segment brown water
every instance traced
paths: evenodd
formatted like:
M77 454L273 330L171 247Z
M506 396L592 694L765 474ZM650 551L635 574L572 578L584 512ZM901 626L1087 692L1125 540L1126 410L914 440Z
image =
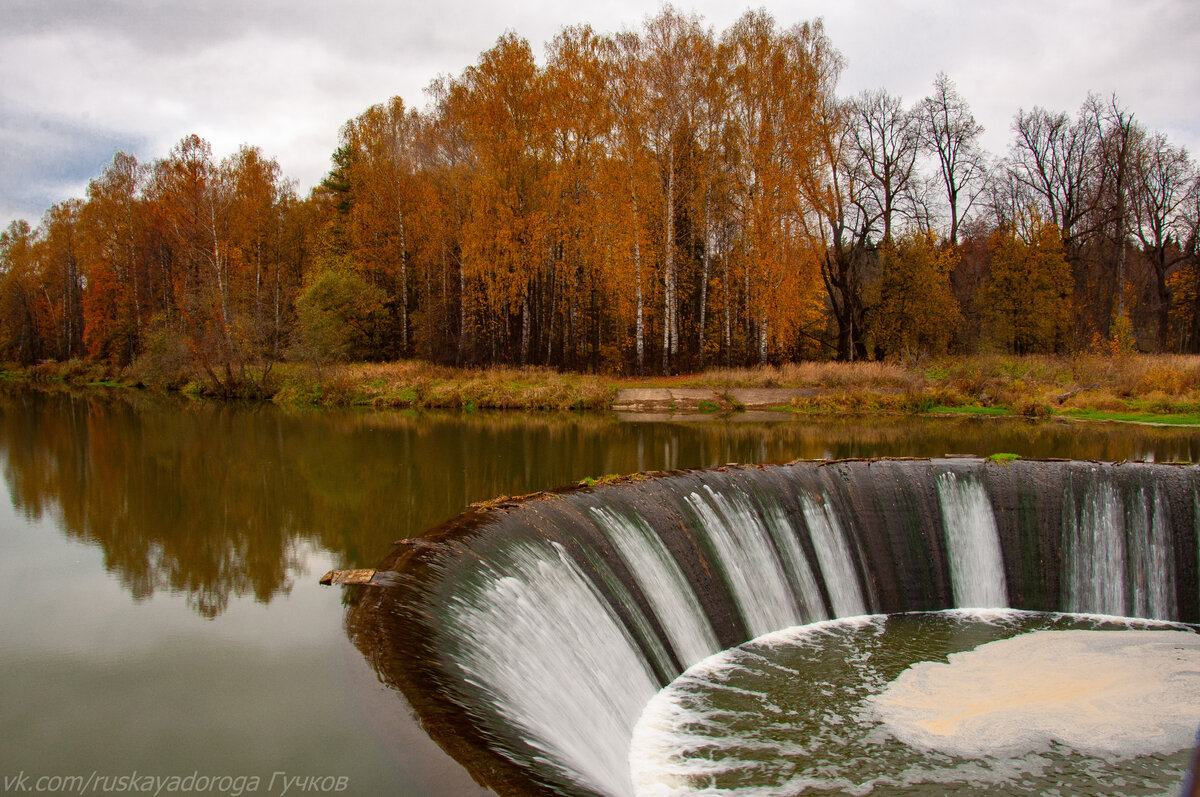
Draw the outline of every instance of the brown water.
M470 778L423 734L397 695L384 689L345 634L340 592L315 583L325 569L372 566L398 538L415 536L480 500L541 490L604 474L796 459L1010 452L1026 456L1101 459L1195 460L1200 452L1200 430L982 419L782 419L776 422L625 422L608 415L489 414L443 415L345 411L291 412L265 407L16 391L0 394L0 463L10 500L0 505L0 728L0 786L62 793L76 776L95 793L118 778L175 777L216 787L191 793L296 794L309 776L345 794L455 795L472 792Z

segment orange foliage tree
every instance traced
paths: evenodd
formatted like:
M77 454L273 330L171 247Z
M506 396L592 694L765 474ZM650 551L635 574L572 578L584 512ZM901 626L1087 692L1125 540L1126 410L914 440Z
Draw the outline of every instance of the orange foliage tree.
M946 353L952 339L962 320L958 305L950 286L950 275L959 263L959 251L947 242L943 244L932 231L911 230L902 234L894 241L884 241L882 258L883 270L880 288L880 303L876 311L875 338L877 351L888 352L941 355Z
M35 234L28 223L19 220L11 223L0 235L0 347L6 358L29 364L36 362L43 354L43 326L38 316L38 280L34 254Z
M52 207L39 226L6 230L0 348L21 361L81 356L204 380L224 393L260 393L272 363L282 358L419 358L462 365L537 364L584 370L675 373L720 362L729 367L824 355L847 360L984 345L1015 352L1061 350L1121 317L1141 347L1200 349L1200 206L1195 168L1183 151L1139 130L1120 105L1089 98L1076 118L1039 109L1017 113L1010 156L996 166L978 149L979 127L947 76L938 75L932 95L911 108L881 89L843 100L835 94L842 61L819 22L782 28L766 11L749 11L719 34L668 4L637 27L608 35L581 24L558 31L540 64L527 40L506 32L473 65L431 83L427 109L417 110L398 96L372 106L343 124L328 176L302 199L274 160L250 145L220 159L200 136L188 136L153 164L120 152L89 185L86 199ZM948 243L928 231L942 222Z
M986 336L996 348L1015 354L1061 351L1066 348L1066 336L1071 326L1071 300L1073 289L1071 271L1065 257L1061 233L1055 224L1043 221L1033 212L1023 235L1014 227L1004 227L995 231L989 239L988 248L991 258L990 274L979 295Z

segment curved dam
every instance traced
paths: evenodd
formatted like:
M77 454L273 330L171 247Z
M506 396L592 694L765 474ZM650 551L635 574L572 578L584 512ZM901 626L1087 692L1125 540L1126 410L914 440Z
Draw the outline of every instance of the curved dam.
M1094 614L1200 623L1200 468L1185 465L1018 460L946 459L801 462L780 466L741 466L633 477L607 485L494 501L395 548L379 566L381 587L352 593L347 632L385 682L402 691L429 733L483 784L502 794L632 795L629 742L645 705L687 668L713 654L778 630L838 618L969 608Z

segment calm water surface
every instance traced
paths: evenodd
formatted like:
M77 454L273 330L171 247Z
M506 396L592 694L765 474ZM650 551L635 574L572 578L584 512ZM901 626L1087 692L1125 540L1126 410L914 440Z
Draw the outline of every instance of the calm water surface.
M266 407L27 392L0 393L0 463L9 500L0 506L0 777L34 786L40 778L133 776L242 778L243 793L282 794L286 778L342 778L348 794L457 795L478 791L466 773L427 739L398 695L384 688L345 634L341 590L317 585L326 569L372 566L396 539L415 536L481 500L557 487L603 474L795 459L1012 452L1023 456L1191 461L1200 456L1200 430L967 419L862 418L782 421L629 422L607 415L422 415L376 412L289 412Z

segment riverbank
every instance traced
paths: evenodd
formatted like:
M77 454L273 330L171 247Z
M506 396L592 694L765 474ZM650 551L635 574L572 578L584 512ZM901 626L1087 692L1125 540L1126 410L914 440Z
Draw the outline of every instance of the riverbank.
M242 390L231 397L269 400L288 407L359 406L396 408L608 410L623 412L726 415L747 411L770 411L809 414L884 413L954 413L1200 424L1200 357L1179 355L1014 357L980 355L914 362L796 363L748 369L724 369L689 375L638 378L565 373L543 368L458 369L413 361L325 366L282 364L243 372ZM0 380L87 389L170 389L195 398L229 397L199 378L182 375L169 382L148 382L133 369L119 370L99 364L76 361L23 368L10 366L0 370Z

